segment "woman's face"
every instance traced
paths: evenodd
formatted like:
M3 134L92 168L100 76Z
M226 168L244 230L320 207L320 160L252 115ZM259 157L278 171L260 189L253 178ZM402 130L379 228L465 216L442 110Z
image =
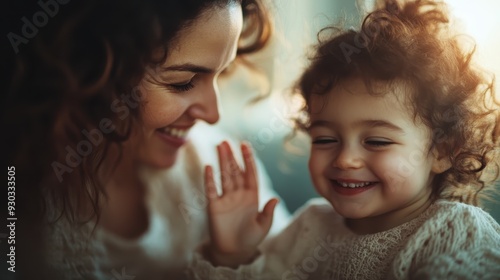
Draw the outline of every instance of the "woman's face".
M169 54L165 63L153 71L148 72L140 85L141 99L141 107L142 133L136 134L140 138L137 159L144 164L156 168L167 168L172 166L175 162L178 150L188 141L189 131L198 120L202 120L214 125L219 119L217 77L235 59L238 40L242 27L242 13L240 4L235 3L223 8L215 7L206 11L186 28L182 30L169 46ZM155 82L150 78L153 74Z

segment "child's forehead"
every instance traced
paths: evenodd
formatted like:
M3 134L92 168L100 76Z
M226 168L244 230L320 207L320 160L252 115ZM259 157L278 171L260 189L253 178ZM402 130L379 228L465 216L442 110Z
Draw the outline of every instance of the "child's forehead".
M326 98L342 94L363 95L368 95L383 99L394 100L402 104L407 105L410 100L410 95L415 89L407 82L400 79L396 80L386 81L371 79L366 79L358 77L352 77L333 85L330 89L323 94L311 94L310 105L320 102Z
M367 84L365 80L359 78L348 80L333 87L323 94L312 94L309 99L308 105L310 117L315 118L336 118L343 116L349 115L353 117L365 117L374 119L380 116L386 116L390 118L401 118L413 122L420 123L412 105L410 95L412 88L402 81L394 81L390 82L380 81L371 81Z
M400 100L402 98L394 90L385 87L383 88L380 87L371 92L361 83L353 83L351 84L339 85L338 87L334 87L324 94L320 95L315 94L310 97L309 106L311 115L324 113L328 111L345 112L345 108L365 108L366 113L374 113L394 109L401 111L407 112L405 103Z
M309 115L311 123L324 122L329 123L338 128L354 129L355 130L360 127L364 127L368 124L379 123L383 122L390 123L405 130L418 131L429 137L429 128L423 123L422 119L416 116L407 96L410 95L405 91L408 91L403 83L379 83L373 86L373 92L369 91L365 83L361 80L353 80L349 83L346 83L333 88L329 91L322 95L315 95L311 96L309 111Z

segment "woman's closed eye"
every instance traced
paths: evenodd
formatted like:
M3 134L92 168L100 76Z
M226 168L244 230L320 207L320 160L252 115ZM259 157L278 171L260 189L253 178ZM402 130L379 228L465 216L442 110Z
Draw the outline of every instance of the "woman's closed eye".
M177 92L185 92L190 90L194 88L194 85L191 79L189 81L181 83L171 84L166 84L167 87Z

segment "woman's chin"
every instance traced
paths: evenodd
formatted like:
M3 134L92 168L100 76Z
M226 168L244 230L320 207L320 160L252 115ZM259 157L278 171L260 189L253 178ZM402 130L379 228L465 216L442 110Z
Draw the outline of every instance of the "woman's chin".
M160 169L168 169L175 165L176 161L176 159L175 157L169 160L165 160L160 162L156 164L155 168Z
M156 169L168 169L175 165L175 164L177 160L177 154L173 154L175 155L170 155L167 157L159 157L153 158L146 160L142 160L143 164L151 168Z

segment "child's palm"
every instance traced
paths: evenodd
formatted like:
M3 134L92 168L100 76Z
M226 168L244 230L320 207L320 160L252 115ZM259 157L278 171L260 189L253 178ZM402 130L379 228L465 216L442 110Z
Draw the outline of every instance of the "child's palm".
M242 144L242 149L245 165L245 170L240 170L235 161L228 144L224 142L219 148L219 154L222 176L222 193L220 197L216 194L212 171L208 166L206 170L206 185L207 191L210 201L208 207L208 212L213 249L222 254L251 254L255 252L257 246L264 238L267 234L272 223L272 219L274 208L277 202L276 199L269 201L260 214L258 210L258 189L254 162L248 146Z

